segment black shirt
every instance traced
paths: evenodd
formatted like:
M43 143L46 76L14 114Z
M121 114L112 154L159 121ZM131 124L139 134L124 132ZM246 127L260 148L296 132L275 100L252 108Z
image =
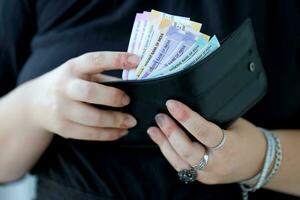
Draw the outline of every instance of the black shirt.
M250 17L253 23L259 50L268 78L268 91L266 96L243 117L260 126L273 129L277 128L300 129L300 2L296 0L285 1L273 0L236 0L224 1L212 0L184 1L170 0L150 1L128 0L124 1L118 0L105 1L101 0L51 0L0 0L0 96L4 95L18 85L26 81L50 71L69 59L87 52L104 50L117 51L126 51L135 13L147 10L155 9L176 15L187 16L193 20L204 23L202 31L211 35L215 34L221 39L235 29L245 18ZM157 148L120 148L110 143L67 140L56 135L53 141L33 170L40 178L38 194L41 199L193 199L242 199L239 187L235 184L209 186L198 183L186 185L178 181L176 172L163 157ZM250 196L256 199L292 199L293 197L265 190L261 190ZM120 71L108 72L113 75L120 76Z

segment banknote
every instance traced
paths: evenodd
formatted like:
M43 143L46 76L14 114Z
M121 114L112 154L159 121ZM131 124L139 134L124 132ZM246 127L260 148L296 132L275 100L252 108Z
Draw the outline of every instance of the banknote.
M175 63L159 71L151 76L147 78L151 78L163 76L178 72L179 71L184 69L195 64L200 61L205 57L207 56L216 50L220 45L216 36L213 36L208 43L207 41L202 39L198 40L197 47L193 48L182 57L182 60L179 60Z
M178 16L175 16L160 12L153 10L152 10L149 17L149 27L148 34L145 34L145 41L142 46L143 50L142 51L141 63L140 64L137 68L135 72L137 77L139 77L142 72L144 68L149 62L156 51L158 46L162 40L168 29L172 24L177 27L179 28L183 28L187 25L196 28L194 29L198 29L202 28L200 23L192 22L187 18Z
M148 78L151 78L159 76L162 74L167 74L167 73L172 71L179 66L186 62L191 58L207 44L209 42L203 37L199 36L199 37L195 43L186 51L176 59L166 64L162 69L158 70L155 71L148 76Z
M163 36L162 43L153 56L150 60L148 64L145 65L143 70L138 79L142 79L146 78L149 74L156 70L161 68L165 62L169 59L173 52L176 51L178 46L183 43L185 46L189 46L191 42L190 40L194 39L197 35L201 34L197 31L200 31L201 25L201 24L196 22L184 20L180 20L182 21L174 21L170 27L169 28L165 36ZM193 34L190 32L191 30Z
M165 59L161 61L157 68L155 68L152 72L158 71L166 67L171 65L174 61L179 59L185 52L189 50L196 41L198 37L200 37L199 33L195 33L188 32L184 34L184 36L177 46L173 49L172 53L168 56L165 56Z
M140 25L138 31L139 31L136 37L136 43L134 51L134 53L140 56L141 56L140 50L141 46L142 39L144 34L145 34L145 28L147 24L149 15L149 12L143 12L141 16L140 14L139 22L140 20Z
M137 13L134 21L127 51L138 55L142 59L136 69L128 70L123 70L122 78L126 80L155 78L168 75L185 69L199 62L208 56L221 46L215 34L211 39L210 36L201 32L202 23L190 20L190 17L177 16L155 10L151 10L150 12Z
M178 21L180 22L185 20L189 20L190 19L186 17L176 16L161 12L155 10L151 10L151 12L147 14L148 15L144 17L148 19L147 20L145 24L145 28L144 26L141 31L143 31L141 41L139 46L139 50L138 54L140 57L142 59L146 51L151 43L152 38L154 33L158 28L160 24L162 19L167 19L173 21ZM127 79L136 79L136 76L135 69L131 69L133 70L128 70L128 72L124 74L127 74L126 78ZM139 17L134 20L139 20L142 18L140 15ZM137 39L137 37L135 37L135 42ZM141 22L137 22L138 25ZM193 26L197 26L197 23L196 25Z
M165 18L163 19L162 19L158 28L156 31L154 31L152 38L150 42L151 44L147 49L145 52L145 54L141 60L136 70L136 75L138 78L144 69L146 65L147 66L153 56L157 50L162 41L164 36L167 32L172 23L172 21L166 18Z
M139 31L141 23L142 13L137 13L135 17L135 18L129 41L129 43L128 47L127 52L134 53L134 50L136 45L137 37L140 31ZM127 80L128 78L129 70L123 70L122 76L122 80L123 79Z
M140 57L142 56L141 52L140 50L143 36L145 33L145 29L147 25L149 16L149 12L145 12L147 11L144 12L138 16L137 21L138 19L137 27L137 29L136 27L138 33L137 34L135 38L134 36L134 48L132 53L134 53ZM135 70L127 70L127 79L136 79L135 73Z
M175 26L171 26L168 30L162 42L162 43L157 50L152 59L150 59L149 64L145 68L141 74L139 78L140 79L146 78L149 74L157 68L164 60L164 58L169 57L172 52L174 51L177 46L183 39L185 35L185 32L179 29Z
M143 44L145 39L144 39L145 37L143 36L147 35L147 28L149 25L149 20L150 12L144 11L143 13L141 29L140 29L141 31L139 40L138 38L137 38L139 45L138 43L137 55L142 56Z
M170 28L175 28L183 31L189 28L192 29L196 29L194 30L199 31L201 27L201 24L199 23L184 19L180 19L176 20L175 17L173 21L172 21L166 18L162 19L157 31L154 32L148 48L139 65L136 70L136 75L138 79L142 79L141 74L145 74L144 69L153 68L150 64L155 55L159 48L158 48L166 39L166 34ZM176 47L178 43L173 47L175 48Z

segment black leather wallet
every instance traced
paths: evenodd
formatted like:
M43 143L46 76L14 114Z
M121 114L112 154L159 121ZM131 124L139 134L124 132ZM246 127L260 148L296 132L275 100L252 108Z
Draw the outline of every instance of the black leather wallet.
M250 19L246 19L235 31L224 39L221 45L217 50L200 62L179 72L162 77L143 80L138 80L107 82L104 84L118 88L126 92L131 98L131 102L128 106L121 108L105 108L127 112L135 116L138 122L137 126L131 129L129 134L119 141L123 142L137 144L149 144L150 140L146 133L148 127L155 124L154 118L157 113L161 112L168 113L165 104L168 99L175 99L184 103L207 119L217 124L223 128L227 127L247 111L264 96L267 86L266 76L257 49L254 34Z

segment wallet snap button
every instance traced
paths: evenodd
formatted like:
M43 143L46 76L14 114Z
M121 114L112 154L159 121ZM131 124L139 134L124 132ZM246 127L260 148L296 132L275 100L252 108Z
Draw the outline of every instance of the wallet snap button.
M254 62L250 62L249 67L248 67L251 73L252 72L255 70L255 63Z

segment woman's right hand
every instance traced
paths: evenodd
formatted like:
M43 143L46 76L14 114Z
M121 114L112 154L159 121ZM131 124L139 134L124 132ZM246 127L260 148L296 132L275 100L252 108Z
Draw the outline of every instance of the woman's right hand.
M29 87L30 100L29 105L26 109L31 115L31 120L35 126L48 133L55 133L65 138L88 140L109 141L118 139L127 134L129 128L135 126L137 122L134 117L126 113L108 110L102 110L90 105L93 104L104 105L114 107L122 107L130 103L130 98L121 90L101 84L102 81L115 80L116 78L101 74L104 70L125 69L135 68L139 62L139 58L134 54L122 52L91 52L69 60L57 68L25 84Z

